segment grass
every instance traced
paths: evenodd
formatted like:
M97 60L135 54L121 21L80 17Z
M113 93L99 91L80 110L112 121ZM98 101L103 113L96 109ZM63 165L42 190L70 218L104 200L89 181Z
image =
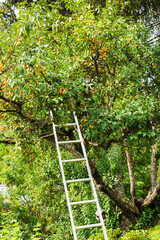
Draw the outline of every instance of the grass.
M159 237L160 239L160 223L151 229L151 233L156 237Z

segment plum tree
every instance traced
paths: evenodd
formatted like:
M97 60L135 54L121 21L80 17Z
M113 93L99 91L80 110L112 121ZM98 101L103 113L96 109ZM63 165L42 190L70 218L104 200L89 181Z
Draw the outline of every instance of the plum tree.
M23 5L19 8L19 14L17 21L8 26L3 16L1 22L0 50L1 54L0 67L0 90L0 113L2 133L0 142L8 144L20 143L25 158L34 161L34 151L29 148L39 140L47 139L54 143L54 137L51 131L51 122L49 118L49 110L53 109L54 117L53 121L60 124L70 122L72 111L76 110L80 123L93 175L97 188L111 199L129 220L134 225L141 216L144 208L154 204L159 194L160 186L157 180L157 171L159 155L159 63L158 46L152 46L149 42L148 32L145 26L139 22L130 24L125 18L115 15L115 10L110 4L97 15L86 1L63 1L70 14L66 16L60 14L61 5L57 2L50 4L32 4L26 9ZM59 135L61 139L72 139L76 136L74 129L59 129ZM69 145L65 145L66 150L77 156L81 156L81 150L76 144L73 149Z

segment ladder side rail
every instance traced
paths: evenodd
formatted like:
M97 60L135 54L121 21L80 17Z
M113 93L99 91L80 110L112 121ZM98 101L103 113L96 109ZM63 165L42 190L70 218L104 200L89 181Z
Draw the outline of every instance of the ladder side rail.
M55 138L56 146L58 154L59 160L61 171L63 181L66 197L68 207L69 211L70 218L73 232L74 240L78 240L77 237L74 221L72 213L72 210L70 204L68 191L66 182L65 177L62 161L61 157L60 150L59 146L58 141L56 130L55 124L53 122L53 130ZM50 112L51 118L53 118L53 114L51 110Z
M82 149L84 156L86 160L86 164L89 177L91 180L91 184L94 196L94 197L96 200L97 205L97 209L99 213L100 223L101 221L103 233L104 235L104 239L107 240L108 240L108 239L104 223L102 215L101 210L98 199L97 194L95 188L94 182L93 181L91 172L88 159L85 148L83 141L83 140L79 124L78 119L75 113L74 111L73 113L75 121L77 124L77 129L81 142Z

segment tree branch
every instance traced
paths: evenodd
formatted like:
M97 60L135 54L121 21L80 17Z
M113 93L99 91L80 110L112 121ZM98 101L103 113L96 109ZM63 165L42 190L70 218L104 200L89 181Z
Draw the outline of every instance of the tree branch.
M47 135L45 135L43 136L38 139L39 140L51 138L55 135L54 134L54 133Z
M153 147L152 145L152 149L151 164L151 192L153 192L156 187L157 183L157 163L156 150L157 148L155 144Z
M2 95L0 95L0 99L4 100L6 102L11 103L19 107L20 107L24 104L21 102L17 102L13 100L11 100L7 98Z
M11 68L8 68L4 69L1 73L0 71L0 76L9 70Z
M16 144L16 142L9 139L7 140L0 140L0 143L7 144Z
M51 81L48 80L42 71L41 70L41 74L44 78L47 83L51 85Z
M152 204L155 200L158 195L159 195L160 191L160 184L156 184L158 185L155 187L153 192L150 191L145 199L143 203L144 206L148 206Z
M130 151L128 151L128 142L126 138L124 140L125 154L126 152L127 162L128 167L130 182L130 192L132 199L132 200L135 205L136 207L137 205L137 198L135 184L135 178L134 174L133 161L132 155Z
M127 136L130 132L130 130L125 130L123 134L122 138L113 138L109 139L107 143L102 142L100 143L99 143L88 141L85 139L85 141L86 143L91 145L93 146L100 147L106 150L110 148L109 147L113 144L111 143L118 143L123 142L123 141Z
M12 104L15 109L14 111L14 109L4 110L0 110L0 112L7 112L14 113L14 114L19 116L22 119L29 122L37 125L46 124L46 122L37 122L36 120L24 115L23 112L23 111L22 107L24 103L22 102L17 102L13 100L11 100L2 95L0 95L0 99L2 99L2 100L11 104ZM47 122L48 124L48 121Z
M111 77L111 72L108 65L106 63L106 69L107 67L109 77Z
M16 110L9 109L7 110L0 110L0 112L5 113L10 113L8 112L12 113L16 113Z
M157 41L160 36L160 34L149 40L150 44L151 43L156 40Z

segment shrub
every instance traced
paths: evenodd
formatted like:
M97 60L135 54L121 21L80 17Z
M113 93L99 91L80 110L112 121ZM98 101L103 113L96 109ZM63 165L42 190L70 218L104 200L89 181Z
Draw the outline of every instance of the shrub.
M150 235L149 231L145 230L133 230L129 232L124 235L121 239L122 240L157 240L159 239L155 237Z
M115 229L108 229L107 232L108 240L116 240L120 239L120 234L121 236L122 232L119 228ZM88 240L102 240L104 239L103 234L104 233L97 233L91 236L90 237Z
M103 240L104 238L102 233L97 233L93 235L88 238L88 240Z

